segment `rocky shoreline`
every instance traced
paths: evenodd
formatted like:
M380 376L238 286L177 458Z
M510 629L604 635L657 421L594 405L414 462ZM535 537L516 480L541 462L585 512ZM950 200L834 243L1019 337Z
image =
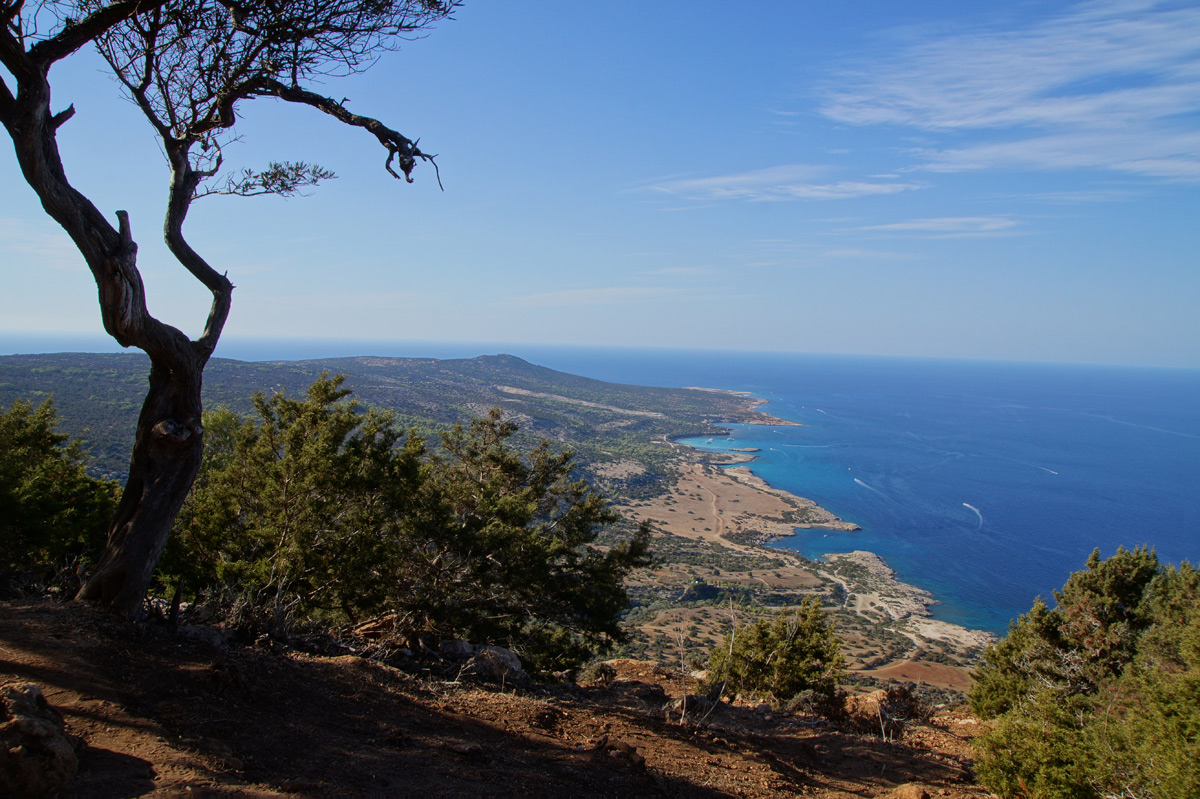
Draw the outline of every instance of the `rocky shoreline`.
M828 529L850 532L862 529L859 525L848 522L813 501L771 486L745 465L757 459L756 448L732 448L725 452L713 453L690 449L691 471L685 466L679 482L692 478L712 496L711 507L716 517L728 520L704 538L738 548L757 548L796 535L797 529ZM997 639L993 634L930 618L930 607L938 602L929 591L900 581L891 567L875 553L859 550L851 552L826 554L821 561L813 562L814 572L826 580L841 584L847 598L846 608L866 617L879 617L914 639L942 640L963 649L978 649ZM735 394L751 403L752 410L767 401L747 393L717 389L700 389ZM766 424L797 425L759 412ZM770 548L772 555L782 552L777 548ZM845 564L851 568L835 568Z
M773 487L756 475L746 465L723 469L724 473L741 483L762 492L777 495L798 509L799 518L790 521L792 527L805 529L818 528L850 532L861 530L861 526L843 520L835 514L811 500ZM775 534L775 538L791 536L793 532Z
M750 392L725 389L693 386L689 386L685 389L691 390L723 394L734 396L744 401L748 405L747 409L754 417L748 424L772 426L805 426L801 423L785 420L757 410L759 406L767 404L769 401Z

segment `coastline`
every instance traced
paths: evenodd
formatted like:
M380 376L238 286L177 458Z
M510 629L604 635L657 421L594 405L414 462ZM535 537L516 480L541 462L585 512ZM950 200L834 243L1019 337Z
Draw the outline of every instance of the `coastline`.
M916 651L933 641L963 652L977 652L997 638L994 634L934 619L930 608L939 602L928 590L903 582L880 556L863 550L827 554L815 562L784 549L767 546L772 542L797 535L803 529L861 530L859 525L847 522L814 501L772 486L750 470L749 464L758 458L754 448L733 448L720 452L705 451L674 441L680 456L677 481L657 500L621 507L622 513L637 521L650 521L660 532L748 553L769 552L771 556L792 560L827 587L840 585L841 608L870 624L887 626L912 641ZM760 421L755 424L803 426L756 410L767 401L744 392L715 389L699 389L736 395L748 403ZM879 675L923 676L930 664L906 659L888 664Z
M789 426L804 427L802 423L782 419L758 410L758 407L767 404L769 400L756 396L752 392L717 388L693 386L685 386L684 389L704 392L724 394L740 398L747 406L747 412L751 414L752 419L746 423L757 425L776 426Z
M851 564L864 568L869 576L845 582L834 576L847 589L846 608L864 616L886 617L899 625L900 631L913 637L948 642L965 649L980 648L996 640L996 636L985 631L976 630L931 618L929 608L938 603L931 592L901 581L883 559L874 553L862 550L849 552L824 554L822 562L817 563L819 575L833 577L820 569L820 564Z

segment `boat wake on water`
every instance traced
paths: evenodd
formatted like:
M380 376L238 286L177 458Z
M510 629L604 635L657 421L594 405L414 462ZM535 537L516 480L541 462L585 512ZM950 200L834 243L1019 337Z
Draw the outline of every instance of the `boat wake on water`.
M873 492L885 497L888 496L878 489L870 485L858 478L853 478L854 482L859 485Z
M964 502L963 506L971 510L977 515L978 519L977 531L981 530L984 522L982 514L976 507L968 503Z

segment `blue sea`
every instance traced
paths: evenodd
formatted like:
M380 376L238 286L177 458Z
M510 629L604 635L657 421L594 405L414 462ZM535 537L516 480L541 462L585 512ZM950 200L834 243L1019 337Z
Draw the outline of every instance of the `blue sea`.
M729 426L729 436L686 441L698 449L759 448L751 470L772 485L811 499L863 528L855 533L805 529L778 544L809 557L861 548L881 555L905 581L929 590L939 603L931 610L938 619L999 633L1039 595L1048 598L1097 546L1106 558L1120 547L1153 546L1162 562L1200 561L1200 371L780 354L391 342L247 342L223 342L217 356L257 360L368 354L458 358L504 351L554 369L615 382L664 386L699 386L748 391L769 401L763 411L804 426ZM0 341L0 351L12 350L12 342Z

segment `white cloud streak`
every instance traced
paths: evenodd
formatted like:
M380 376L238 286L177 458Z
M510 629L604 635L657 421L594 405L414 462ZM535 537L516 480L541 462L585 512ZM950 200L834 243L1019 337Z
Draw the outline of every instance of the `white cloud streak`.
M1200 136L1195 129L1195 115L1200 112L1200 7L1147 0L1078 3L1063 15L1023 29L946 36L908 47L839 79L840 86L828 92L821 113L837 121L857 125L901 125L930 132L955 131L961 134L990 134L995 140L917 152L931 170L950 171L1008 167L1044 169L1090 168L1175 180L1200 180Z
M906 254L887 251L874 250L859 248L842 248L824 251L821 255L825 258L836 259L886 260L894 260L912 258Z
M891 194L922 188L924 184L912 183L860 181L817 182L816 178L826 169L809 165L796 164L776 166L747 172L701 178L672 180L650 185L649 189L692 201L748 201L755 202L801 200L831 200Z
M862 231L875 231L906 234L911 233L922 234L941 238L996 235L1006 233L1018 225L1016 221L1006 217L943 217L919 219L889 224L861 227Z

